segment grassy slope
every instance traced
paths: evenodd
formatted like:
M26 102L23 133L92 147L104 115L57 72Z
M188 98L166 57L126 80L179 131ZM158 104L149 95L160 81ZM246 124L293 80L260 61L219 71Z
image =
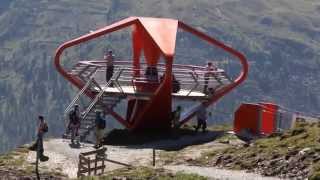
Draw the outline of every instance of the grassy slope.
M26 160L29 151L26 146L25 148L24 146L16 149L8 153L1 155L0 156L0 177L5 178L14 179L19 178L17 179L24 178L36 178L35 173L35 165L29 164ZM42 178L54 178L58 179L65 178L65 176L60 173L56 171L55 172L49 171L48 170L44 168L40 168L39 171L40 173Z
M282 134L271 136L267 138L259 139L249 146L238 146L236 147L232 146L222 150L218 150L206 153L197 161L197 163L224 167L234 169L244 169L259 172L268 176L279 176L288 178L297 177L301 177L305 178L319 175L320 171L320 123L314 123L310 124L306 123L298 123L295 128Z

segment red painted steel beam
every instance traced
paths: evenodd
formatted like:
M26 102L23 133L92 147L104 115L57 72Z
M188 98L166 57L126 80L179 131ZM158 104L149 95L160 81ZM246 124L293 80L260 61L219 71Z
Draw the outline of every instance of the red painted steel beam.
M196 36L212 45L213 45L222 49L229 53L235 57L239 60L242 66L242 70L234 82L216 92L214 96L208 101L203 103L206 107L212 104L238 86L247 78L248 74L249 67L248 62L244 55L238 51L213 38L190 26L180 21L179 22L179 28L180 28ZM195 114L195 112L194 112L187 117L181 121L181 124L185 123L191 119Z
M174 52L175 36L177 26L182 29L196 36L212 45L216 46L226 51L239 59L243 70L233 83L216 92L214 96L207 102L202 103L206 106L208 106L216 101L236 87L246 79L248 72L248 64L246 58L239 52L227 46L221 42L195 29L184 23L179 21L178 25L176 20L149 18L130 17L106 27L93 32L62 44L57 50L55 55L54 62L55 66L59 73L65 78L80 89L84 86L83 82L75 76L68 74L60 64L60 57L65 49L104 35L121 29L132 25L143 26L147 32L143 32L153 38L149 39L160 49L161 53L166 58L166 75L168 76L155 93L152 99L156 102L157 96L161 94L159 91L166 84L171 84L171 71ZM115 112L109 109L107 109L110 113L115 118L128 129L137 128L141 118L149 117L147 110L150 110L151 107L156 105L151 101L142 111L138 118L138 121L131 125ZM193 117L196 113L193 113L182 121L183 124ZM165 35L164 31L172 32L170 38L166 36L161 36ZM166 28L159 28L159 25L157 21L161 21ZM87 90L86 93L89 97L93 98L94 94ZM164 33L157 34L158 30ZM172 89L169 86L163 89ZM171 100L171 92L170 95Z
M138 18L134 17L130 17L115 23L106 27L93 32L80 37L66 42L57 48L54 59L54 64L57 70L63 77L69 81L74 85L80 89L82 89L85 84L73 75L69 75L65 69L61 66L61 56L64 51L66 49L88 41L99 37L118 30L125 28L134 24L138 22ZM107 110L111 113L110 114L114 117L122 124L126 127L128 128L129 124L119 115L110 109ZM86 93L89 97L93 98L94 96L91 91L86 91Z
M134 35L134 62L135 68L140 62L139 58L141 50L143 52L147 66L155 66L157 65L161 55L164 57L166 69L164 81L161 84L155 91L148 102L139 105L139 103L135 104L137 110L137 114L134 114L134 122L131 127L131 130L150 128L156 129L163 127L170 127L170 121L172 96L171 92L172 76L172 65L176 42L176 36L178 25L178 21L173 19L155 18L149 18L139 17L139 24L137 23ZM164 107L161 109L157 108L160 104Z

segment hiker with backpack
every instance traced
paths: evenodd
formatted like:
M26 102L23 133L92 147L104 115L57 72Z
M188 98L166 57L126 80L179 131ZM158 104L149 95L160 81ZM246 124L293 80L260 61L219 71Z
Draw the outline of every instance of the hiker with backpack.
M94 147L95 148L97 149L101 147L102 146L102 142L104 133L104 129L106 128L106 121L101 115L101 111L96 111L95 127L96 143Z
M74 109L69 112L69 119L68 132L72 131L71 132L71 143L74 144L74 141L75 139L78 135L78 131L80 127L80 113L79 106L80 105L76 104L74 105Z
M35 143L31 146L30 145L29 150L36 151L37 151L37 160L40 159L40 161L47 161L49 159L48 157L44 155L43 140L44 134L48 132L48 126L44 119L45 118L41 115L38 116L39 123L37 129L37 139Z

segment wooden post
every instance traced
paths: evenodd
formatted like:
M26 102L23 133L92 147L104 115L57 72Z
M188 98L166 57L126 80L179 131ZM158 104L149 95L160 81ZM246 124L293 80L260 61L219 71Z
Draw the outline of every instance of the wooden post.
M91 157L88 157L88 175L91 175L91 168L90 163L91 165L90 158Z
M153 147L153 166L155 166L155 149Z
M104 167L104 163L105 159L104 157L102 160L102 166ZM104 174L104 170L105 168L102 168L102 174Z
M95 158L95 162L93 163L95 163L94 168L94 175L97 175L97 162L99 157L100 156L96 154Z
M80 154L79 157L78 170L77 176L78 178L83 175L81 173L82 159L82 154Z
M105 151L106 153L106 148L104 148L102 149L93 151L82 153L79 154L78 174L78 177L89 175L87 176L94 175L99 175L104 173L105 164L106 156ZM90 157L91 155L91 159Z
M104 174L105 165L105 161L107 157L107 148L104 147L104 152L103 156L102 165L104 168L102 170L102 174ZM319 116L319 118L320 118L320 117Z

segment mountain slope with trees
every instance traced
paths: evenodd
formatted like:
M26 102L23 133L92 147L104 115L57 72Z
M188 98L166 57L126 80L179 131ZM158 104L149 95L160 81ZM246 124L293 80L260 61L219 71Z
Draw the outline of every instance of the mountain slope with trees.
M131 16L146 16L175 18L194 26L241 51L246 55L250 62L250 71L249 78L241 87L218 103L217 108L230 113L223 118L231 119L233 110L243 101L273 101L289 108L310 113L319 113L320 105L320 87L319 83L320 75L320 18L320 2L313 0L285 0L281 1L273 0L268 1L258 0L220 0L216 1L204 0L199 1L183 0L153 0L147 1L139 0L135 1L115 0L58 0L54 1L44 0L29 1L25 0L1 0L0 5L0 134L0 152L4 152L17 145L30 141L34 136L34 129L38 114L43 114L49 123L51 136L61 135L63 128L62 112L72 98L76 91L54 69L52 58L55 50L61 43L121 19ZM97 41L97 47L93 42L72 49L64 55L64 61L66 65L70 65L77 60L89 57L100 58L104 47L112 47L120 58L130 58L126 52L130 47L127 43L130 37L119 34L105 37ZM202 47L208 47L188 36L178 38L177 57L182 57L176 61L180 63L204 64L207 60L221 55ZM237 64L229 64L227 69L232 74L236 73ZM215 121L222 117L216 114Z

